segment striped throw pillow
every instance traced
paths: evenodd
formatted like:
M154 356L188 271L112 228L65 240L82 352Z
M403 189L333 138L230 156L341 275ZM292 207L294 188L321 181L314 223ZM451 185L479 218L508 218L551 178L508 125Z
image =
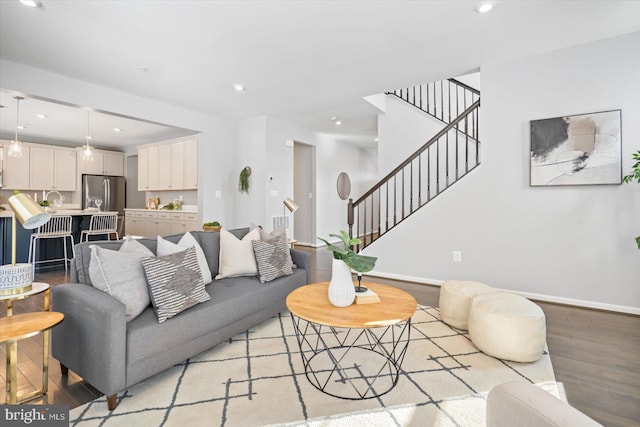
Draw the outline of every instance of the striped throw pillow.
M199 266L195 248L192 246L184 251L157 257L146 257L141 260L149 288L153 308L160 323L201 302L209 301L210 297L206 292L204 282Z
M258 269L260 282L263 283L273 280L279 277L292 274L293 263L291 257L286 235L280 235L275 238L268 241L257 240L253 240L252 244Z

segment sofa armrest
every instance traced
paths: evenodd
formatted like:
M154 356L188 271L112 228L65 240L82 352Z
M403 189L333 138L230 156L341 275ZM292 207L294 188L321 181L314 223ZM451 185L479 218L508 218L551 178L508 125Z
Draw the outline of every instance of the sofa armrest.
M601 425L573 407L534 385L523 381L512 381L495 386L490 392L487 398L487 406L486 423L487 427L510 427L516 425L520 427L597 427Z
M89 285L77 284L64 284L51 287L51 309L65 314L64 322L52 329L52 356L82 377L94 387L108 396L123 389L126 383L126 327L125 306L113 297Z
M305 270L307 274L307 283L311 283L311 258L309 254L305 252L293 249L290 250L293 263L298 267Z

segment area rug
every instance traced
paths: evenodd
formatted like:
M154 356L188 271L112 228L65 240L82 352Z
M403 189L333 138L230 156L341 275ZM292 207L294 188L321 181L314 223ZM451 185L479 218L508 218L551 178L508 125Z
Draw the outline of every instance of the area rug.
M451 328L442 322L437 308L420 306L412 319L411 339L397 384L392 390L380 397L357 401L340 399L326 395L311 385L305 375L291 319L288 313L280 314L216 347L171 368L119 394L117 408L109 413L104 397L72 410L70 426L232 426L259 426L268 425L341 426L365 425L378 426L485 426L486 395L493 386L510 380L520 380L532 383L557 396L558 392L548 351L536 363L516 363L499 360L479 352L470 341L466 332Z

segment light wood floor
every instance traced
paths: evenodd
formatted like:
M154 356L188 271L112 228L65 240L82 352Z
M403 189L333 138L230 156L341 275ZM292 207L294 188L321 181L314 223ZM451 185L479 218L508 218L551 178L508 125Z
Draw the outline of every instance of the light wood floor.
M547 340L557 382L563 387L571 404L606 426L640 426L640 316L628 315L539 302L547 317ZM97 398L101 394L70 371L69 377L61 377L58 362L50 359L49 392L47 397L32 401L36 403L65 404L72 408ZM42 340L41 335L19 343L19 376L20 392L27 392L39 386ZM423 305L438 306L439 287L389 280L373 279L377 282L394 285L411 293ZM298 248L312 255L312 282L330 279L331 254L323 249ZM39 296L14 303L14 314L42 309L43 299ZM67 282L68 278L63 272L40 273L36 279L53 285ZM4 346L0 351L0 377L3 384L5 380ZM5 386L0 389L0 401L5 402ZM0 315L6 315L5 305L0 303Z

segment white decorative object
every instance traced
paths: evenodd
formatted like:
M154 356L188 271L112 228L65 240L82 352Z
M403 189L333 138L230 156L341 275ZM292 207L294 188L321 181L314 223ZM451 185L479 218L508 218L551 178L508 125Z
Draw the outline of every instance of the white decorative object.
M339 307L346 307L351 305L355 298L355 287L353 282L350 268L343 260L333 259L332 262L332 275L328 290L328 296L332 305Z
M11 295L29 291L33 280L33 264L21 263L20 264L0 266L0 295Z

